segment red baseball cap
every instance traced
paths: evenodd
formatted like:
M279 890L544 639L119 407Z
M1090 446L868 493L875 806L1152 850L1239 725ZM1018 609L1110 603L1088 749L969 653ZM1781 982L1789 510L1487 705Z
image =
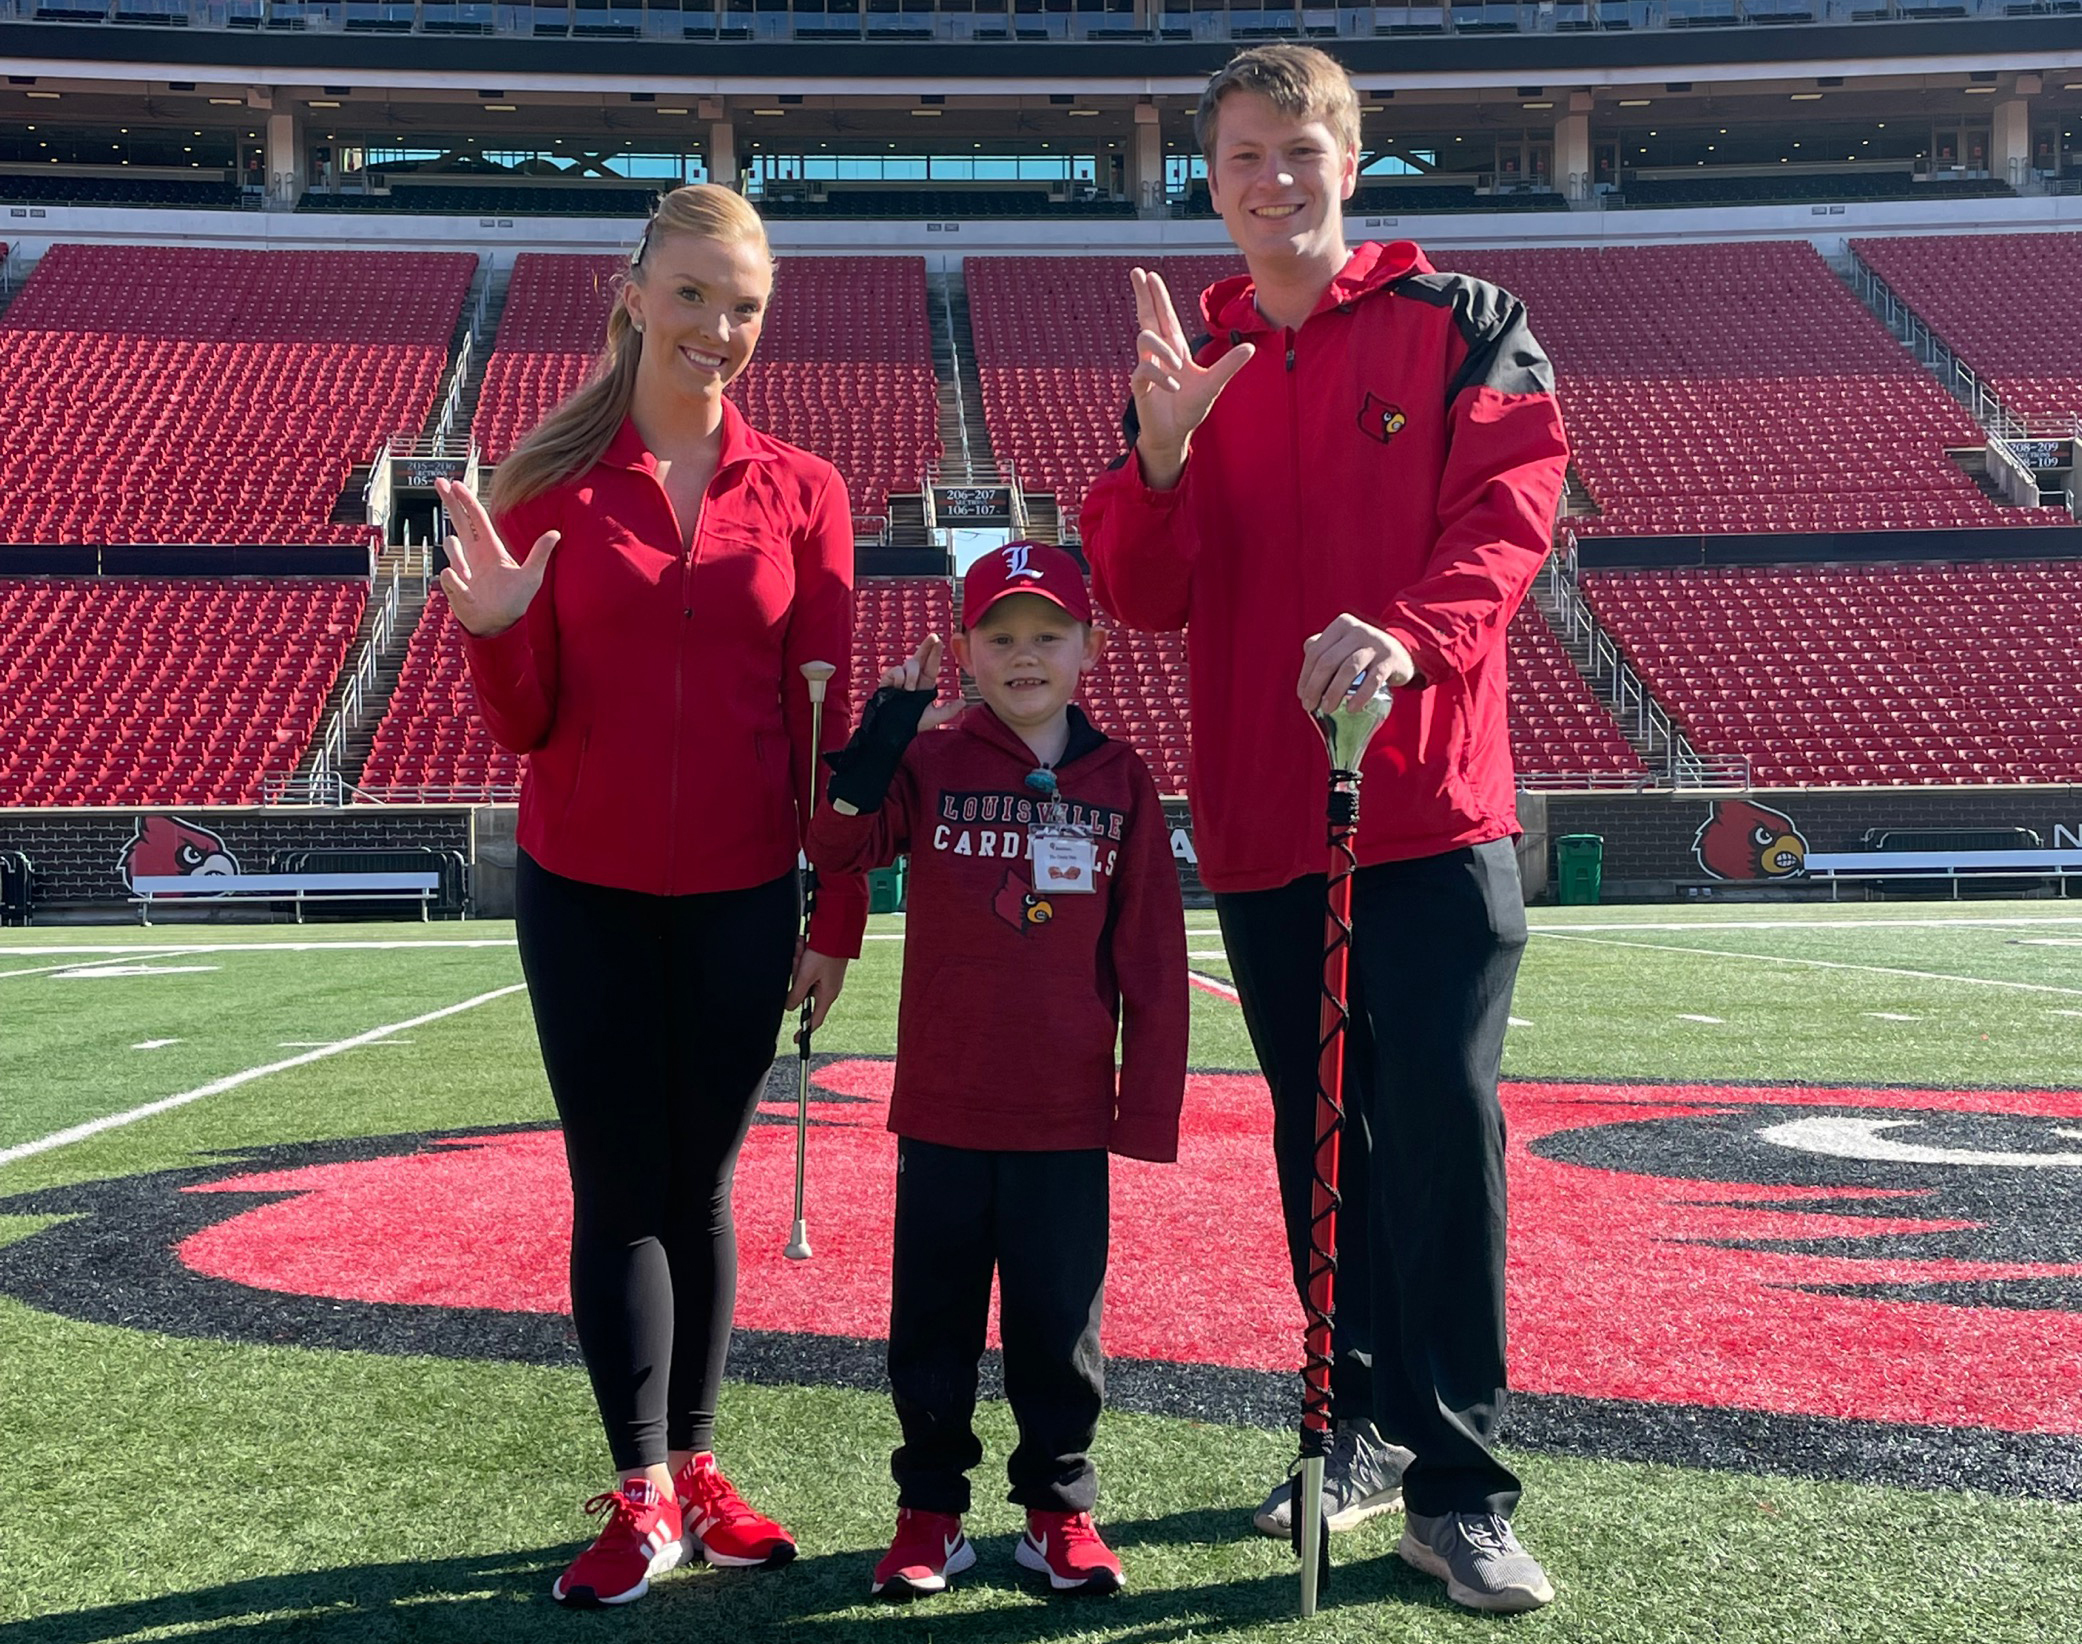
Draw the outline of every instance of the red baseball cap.
M973 628L991 606L1008 595L1030 593L1058 605L1077 621L1089 624L1093 617L1083 572L1075 558L1060 546L1021 540L989 552L972 563L964 578L961 618L963 628Z

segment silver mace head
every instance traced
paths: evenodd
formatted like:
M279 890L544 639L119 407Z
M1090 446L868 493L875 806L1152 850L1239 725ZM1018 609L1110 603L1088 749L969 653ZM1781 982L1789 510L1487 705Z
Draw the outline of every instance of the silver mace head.
M825 700L827 684L837 671L835 665L825 661L813 660L800 665L800 672L806 681L810 701L821 704Z
M1331 712L1312 711L1311 715L1324 740L1334 771L1356 773L1365 750L1376 731L1388 715L1392 701L1392 691L1384 685L1370 697L1348 696Z

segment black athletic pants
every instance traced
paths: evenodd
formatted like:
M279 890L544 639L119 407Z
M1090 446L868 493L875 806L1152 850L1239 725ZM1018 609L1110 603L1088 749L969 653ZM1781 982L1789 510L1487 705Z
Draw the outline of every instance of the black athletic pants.
M1005 1389L1021 1438L1007 1465L1013 1503L1044 1511L1090 1512L1096 1497L1096 1472L1088 1456L1103 1402L1102 1295L1108 1252L1108 1155L1102 1150L1027 1152L969 1150L902 1138L899 1147L888 1373L904 1440L891 1459L902 1507L960 1515L970 1508L969 1472L983 1455L972 1425L994 1268L998 1277Z
M1349 1120L1342 1149L1332 1401L1340 1418L1371 1416L1385 1437L1416 1452L1404 1489L1414 1512L1512 1511L1520 1482L1491 1452L1506 1387L1504 1291L1506 1191L1498 1075L1516 971L1527 936L1513 845L1502 840L1423 859L1364 867L1353 877L1353 946L1344 1086ZM1275 1101L1274 1145L1297 1294L1305 1288L1314 1137L1326 880L1316 875L1270 891L1217 896L1217 907L1247 1026Z
M555 876L521 852L517 872L517 933L545 1066L562 1125L574 1196L571 1283L574 1322L617 1470L664 1463L669 1449L709 1448L735 1302L737 1255L731 1200L735 1163L774 1052L793 960L799 910L794 875L746 890L663 898Z

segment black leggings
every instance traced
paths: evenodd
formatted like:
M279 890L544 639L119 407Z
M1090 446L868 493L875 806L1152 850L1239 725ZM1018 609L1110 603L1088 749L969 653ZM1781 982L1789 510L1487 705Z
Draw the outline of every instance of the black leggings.
M615 1464L621 1471L663 1463L669 1449L709 1449L734 1308L738 1259L730 1200L736 1159L774 1053L793 959L798 915L794 875L741 890L667 898L593 885L552 874L521 852L517 872L517 935L547 1075L563 1127L573 1191L571 1282L574 1321Z

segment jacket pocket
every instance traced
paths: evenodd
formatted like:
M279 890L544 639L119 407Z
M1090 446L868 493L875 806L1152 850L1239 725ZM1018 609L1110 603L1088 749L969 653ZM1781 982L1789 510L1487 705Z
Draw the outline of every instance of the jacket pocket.
M579 749L573 765L569 784L561 811L561 822L568 825L576 812L584 778L592 732L588 729L582 735Z

